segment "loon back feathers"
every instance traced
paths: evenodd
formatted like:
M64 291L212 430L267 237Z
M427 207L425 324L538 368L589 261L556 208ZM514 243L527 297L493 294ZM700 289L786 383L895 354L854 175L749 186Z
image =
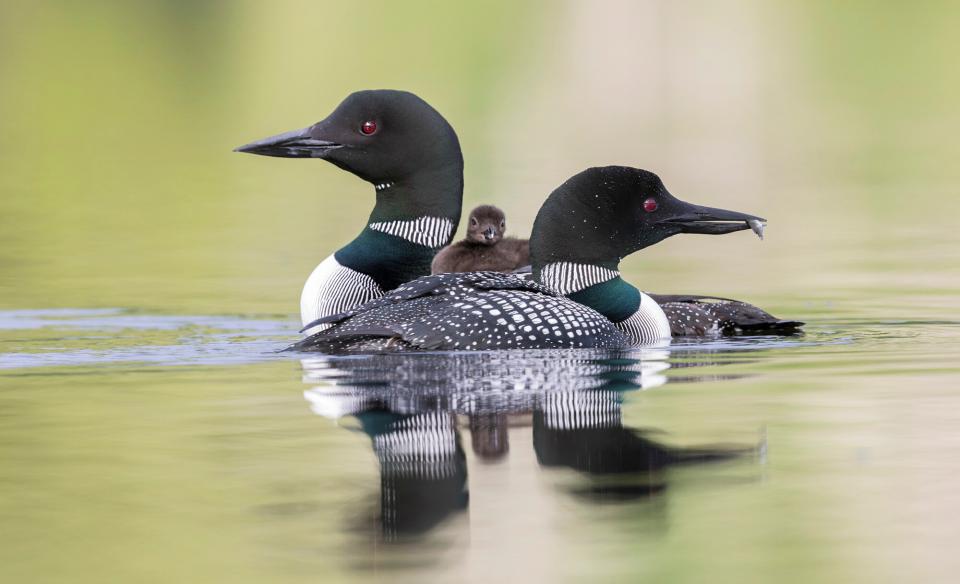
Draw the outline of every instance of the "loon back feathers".
M352 310L320 319L309 325L332 324L331 328L312 335L290 347L295 350L332 352L374 350L478 350L532 348L612 348L630 344L629 340L607 319L592 309L561 296L524 277L494 272L471 272L425 276L401 286L383 297Z
M736 300L709 296L648 294L660 306L666 315L670 324L672 335L676 337L693 336L703 336L711 334L732 335L770 334L785 335L800 333L803 321L782 320L751 304Z
M318 324L330 324L342 322L352 317L421 297L463 293L469 290L529 290L551 296L555 295L552 291L530 279L497 272L470 272L455 274L438 274L421 277L398 287L381 297L350 310L318 319L303 328L308 329Z

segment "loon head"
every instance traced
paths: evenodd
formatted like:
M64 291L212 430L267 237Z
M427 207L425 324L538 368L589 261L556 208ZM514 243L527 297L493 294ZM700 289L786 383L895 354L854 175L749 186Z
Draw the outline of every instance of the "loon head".
M409 92L393 90L366 90L352 93L326 118L306 128L280 134L238 147L235 151L277 157L323 159L377 186L378 190L418 174L448 167L462 171L462 156L457 136L448 122L424 100Z
M506 229L505 214L501 209L491 205L483 205L475 208L470 215L467 235L467 239L471 242L490 246L494 245L501 240Z
M761 235L765 219L748 214L687 203L671 195L657 175L648 171L629 167L611 166L588 169L572 177L551 193L539 212L535 221L530 241L531 257L535 275L546 263L563 261L614 267L624 257L678 233L721 234L750 229Z

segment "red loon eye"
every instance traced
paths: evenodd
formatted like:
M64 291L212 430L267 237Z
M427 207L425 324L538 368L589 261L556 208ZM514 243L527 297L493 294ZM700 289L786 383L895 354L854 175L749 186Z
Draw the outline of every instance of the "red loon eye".
M375 133L377 129L377 125L376 122L371 120L372 121L366 121L362 124L360 129L363 134L367 135L371 135Z
M643 203L643 207L645 211L649 213L657 210L658 206L657 201L653 198L647 198Z

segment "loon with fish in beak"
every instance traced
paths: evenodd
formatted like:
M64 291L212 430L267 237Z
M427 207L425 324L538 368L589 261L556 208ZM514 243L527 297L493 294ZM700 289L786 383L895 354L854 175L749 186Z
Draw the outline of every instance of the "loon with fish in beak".
M671 196L657 175L641 169L615 166L587 169L566 181L550 194L537 215L530 239L531 276L490 272L443 273L418 278L363 306L311 322L307 327L328 326L290 347L294 350L345 353L380 351L541 349L548 348L624 348L640 344L659 343L676 336L775 331L780 334L795 332L802 323L780 320L758 308L742 302L702 297L658 297L645 294L621 278L618 265L624 257L677 234L725 234L743 230L763 231L764 218L744 213L695 205Z

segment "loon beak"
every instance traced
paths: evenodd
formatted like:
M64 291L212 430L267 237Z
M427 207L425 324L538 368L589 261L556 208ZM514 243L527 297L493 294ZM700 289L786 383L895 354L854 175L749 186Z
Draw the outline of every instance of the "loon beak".
M315 138L310 134L313 127L309 127L273 136L238 147L233 151L276 157L299 158L324 158L327 152L340 148L341 144Z
M495 228L491 227L488 227L483 233L485 240L490 241L495 237L496 232Z
M670 227L677 229L676 233L705 234L718 235L750 229L762 240L766 220L759 217L739 212L690 204L682 202L682 206L676 213L660 222Z

